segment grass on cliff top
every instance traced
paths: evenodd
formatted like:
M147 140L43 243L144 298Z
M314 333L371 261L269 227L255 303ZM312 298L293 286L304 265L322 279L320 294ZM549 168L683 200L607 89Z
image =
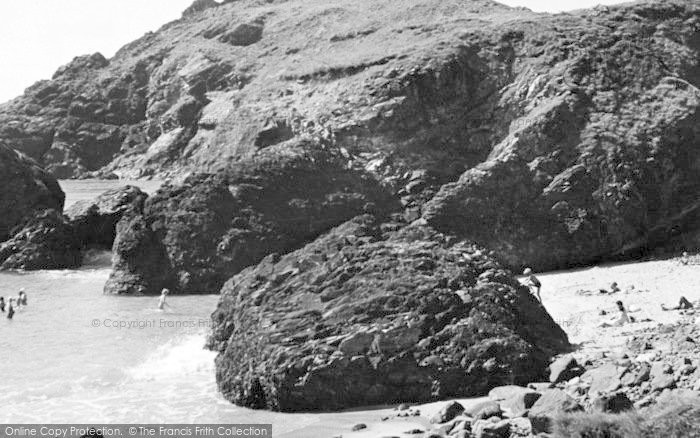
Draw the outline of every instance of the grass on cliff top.
M696 404L679 403L668 407L654 409L643 414L635 413L610 414L597 412L590 412L561 415L555 419L553 430L553 436L557 438L700 438L700 406Z

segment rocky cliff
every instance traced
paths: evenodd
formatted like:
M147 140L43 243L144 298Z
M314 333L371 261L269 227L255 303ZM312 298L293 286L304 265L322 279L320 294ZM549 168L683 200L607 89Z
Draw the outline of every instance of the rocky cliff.
M62 210L65 197L55 178L48 174L34 161L0 142L0 184L2 188L0 192L0 209L2 213L0 217L0 243L6 240L15 233L17 227L22 225L31 217L46 209Z
M227 171L214 174L199 174L189 177L183 184L164 187L155 195L147 199L141 211L133 210L118 223L114 251L113 271L104 291L114 293L159 293L164 286L174 293L217 293L227 278L271 253L290 251L346 220L364 212L385 212L396 208L390 195L370 176L344 167L343 157L324 151L322 146L312 142L296 142L269 148L263 153Z
M32 85L22 96L0 107L0 138L41 162L52 172L63 177L181 175L185 172L216 172L236 165L277 144L309 137L344 154L347 166L367 171L403 203L408 216L421 216L440 231L457 233L496 250L508 266L561 267L639 253L697 228L698 151L699 15L697 2L688 1L642 2L555 15L537 14L487 1L261 1L250 0L233 2L196 1L182 18L124 47L110 61L98 54L78 58L57 71L52 79Z

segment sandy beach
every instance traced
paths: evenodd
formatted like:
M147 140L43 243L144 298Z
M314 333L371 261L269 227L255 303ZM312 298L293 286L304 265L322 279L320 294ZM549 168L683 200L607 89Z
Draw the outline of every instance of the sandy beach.
M546 309L566 332L575 348L574 356L584 357L601 352L618 354L629 337L648 328L679 321L683 315L677 311L662 311L661 304L676 306L680 297L684 296L692 302L700 300L700 266L692 264L682 265L678 259L608 264L585 268L536 274L542 283L541 295ZM423 438L435 434L441 435L441 431L428 420L445 405L447 400L433 403L413 405L406 411L398 411L395 406L330 414L320 414L297 430L280 435L284 438L301 438L344 437L358 438L403 437ZM600 323L610 318L617 300L621 300L629 308L633 310L630 314L638 321L622 327L598 328ZM611 282L616 282L622 291L614 294L601 294L599 289L609 289ZM457 399L465 408L481 402L487 398ZM364 424L366 428L352 432L353 425ZM609 315L599 315L604 309ZM416 411L421 413L417 416L412 415Z

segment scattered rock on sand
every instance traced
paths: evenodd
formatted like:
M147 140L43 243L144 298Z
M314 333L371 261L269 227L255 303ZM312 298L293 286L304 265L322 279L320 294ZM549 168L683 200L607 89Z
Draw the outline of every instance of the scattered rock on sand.
M464 412L464 407L459 403L455 401L448 403L435 414L430 420L431 423L444 423L449 421L453 419Z
M623 391L608 395L600 396L593 400L592 405L593 409L603 412L618 413L634 409L634 405Z
M567 413L583 411L583 407L563 391L556 389L552 389L545 392L530 409L528 416L532 425L532 430L534 433L551 432L552 422L555 416L561 413Z
M472 433L475 438L506 438L510 437L511 431L511 425L509 420L503 420L496 422L485 420L479 420L472 423Z
M550 382L555 383L564 382L581 375L585 372L585 368L581 367L573 356L568 355L559 358L550 365Z

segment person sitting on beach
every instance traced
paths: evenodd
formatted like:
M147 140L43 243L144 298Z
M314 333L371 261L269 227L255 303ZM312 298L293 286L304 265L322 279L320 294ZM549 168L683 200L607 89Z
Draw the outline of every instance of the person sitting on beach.
M526 284L532 293L534 288L537 299L541 302L540 290L541 288L541 283L537 277L533 274L532 269L528 267L523 271L523 275L527 276Z
M169 291L167 288L163 288L161 294L158 304L158 309L160 310L164 310L165 306L171 307L166 303L166 298L169 293Z
M20 289L19 293L18 302L19 305L26 306L27 304L27 297L25 291L24 293L24 289Z
M12 298L10 298L8 304L7 318L10 319L12 319L14 315L15 311L13 307L13 303L14 299Z
M673 307L667 307L663 304L661 304L661 307L663 311L681 310L693 309L694 307L692 303L683 296L682 295L680 299L678 305Z
M631 322L631 321L623 304L622 301L617 301L616 304L619 311L619 315L607 321L600 324L599 327L608 327L621 326L627 323Z

